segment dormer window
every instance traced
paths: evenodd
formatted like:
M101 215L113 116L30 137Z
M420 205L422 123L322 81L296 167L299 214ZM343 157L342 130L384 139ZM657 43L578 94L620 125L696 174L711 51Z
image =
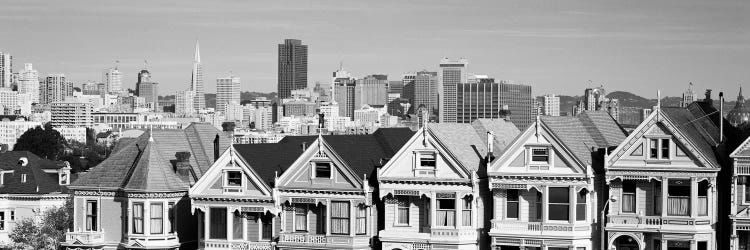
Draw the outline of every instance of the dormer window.
M330 179L331 177L331 163L329 162L315 162L314 165L315 169L314 170L315 178L323 178Z
M532 163L539 163L548 164L550 159L549 152L549 148L532 148L531 151L531 159Z
M649 140L649 159L662 160L666 160L670 159L670 148L671 140L666 138L653 138Z
M230 186L242 186L242 173L239 171L228 171L226 175L227 175L227 185Z
M423 154L420 154L420 167L425 168L435 168L436 166L436 157L435 153L427 153Z

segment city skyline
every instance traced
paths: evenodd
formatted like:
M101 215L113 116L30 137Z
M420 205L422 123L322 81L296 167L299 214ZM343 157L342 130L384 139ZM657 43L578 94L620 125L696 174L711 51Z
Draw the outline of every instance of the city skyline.
M579 88L603 85L608 89L629 91L645 97L656 97L652 86L659 86L664 96L679 96L686 83L693 82L698 93L707 88L728 92L735 91L750 75L743 67L750 56L750 37L742 26L750 21L748 3L727 1L708 4L700 1L686 1L642 4L621 2L596 3L568 3L546 2L541 4L482 1L471 5L412 1L408 2L386 2L381 5L365 7L364 2L307 2L257 3L230 2L218 9L206 3L181 1L178 11L172 8L176 3L148 7L119 3L102 6L94 2L81 1L61 3L51 2L25 1L5 3L0 15L7 28L0 31L0 50L14 57L14 71L21 71L24 63L33 63L42 77L54 73L63 73L76 83L100 79L102 70L120 62L124 88L134 88L136 75L146 59L155 80L163 84L163 94L174 93L189 84L194 41L199 38L203 44L204 81L207 92L215 92L214 78L231 72L244 79L243 91L273 92L276 87L276 44L285 38L299 39L310 45L308 87L319 81L327 84L331 73L342 61L346 69L356 75L387 74L395 79L405 72L423 70L437 71L440 57L465 58L470 60L469 72L533 85L535 97L546 94L579 95ZM273 16L274 9L300 14L293 20ZM441 12L466 16L459 21L442 18ZM128 34L136 34L149 39L121 39ZM350 34L345 41L331 38L337 34ZM373 33L383 38L377 43L366 43L373 38ZM175 12L169 15L151 15L167 9ZM52 42L42 37L69 37ZM250 11L258 15L226 15ZM340 22L350 18L360 19L364 22ZM23 33L26 39L15 39L15 33ZM403 13L412 13L420 18L411 18Z

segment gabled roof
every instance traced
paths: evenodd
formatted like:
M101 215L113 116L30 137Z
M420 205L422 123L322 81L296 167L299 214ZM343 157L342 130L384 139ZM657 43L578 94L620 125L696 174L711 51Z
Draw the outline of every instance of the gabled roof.
M183 130L160 130L146 131L136 138L128 139L122 138L111 155L98 165L72 183L71 187L90 188L113 189L120 188L145 191L186 191L189 186L174 173L174 167L177 152L188 151L191 155L189 161L193 171L198 179L209 168L214 159L214 148L213 141L218 134L220 136L219 149L222 153L230 144L231 139L222 132L207 123L193 123Z
M626 137L626 133L615 121L609 114L603 111L587 111L575 117L565 116L544 116L540 117L540 121L553 135L556 138L582 163L589 164L593 163L592 154L592 149L605 148L619 145Z
M493 155L500 155L515 137L519 132L518 128L510 122L499 119L478 119L471 123L428 123L426 127L436 138L467 170L474 171L478 170L483 160L487 155L487 131L493 132L494 138Z
M376 167L382 165L412 136L414 132L408 129L400 128L380 128L374 134L356 135L323 135L324 139L355 173L358 177L371 174ZM303 152L303 144L310 146L319 136L287 136L277 143L251 144L234 144L235 149L268 184L272 187L277 172L279 176L291 166Z
M28 151L12 151L10 152L0 153L0 168L4 171L12 171L12 173L7 173L3 175L3 185L0 185L0 194L35 194L66 193L68 189L59 185L58 180L57 173L45 173L44 170L57 170L66 166L65 162L43 159ZM27 166L21 166L18 161L24 156L28 161ZM26 175L26 182L21 181L24 174Z

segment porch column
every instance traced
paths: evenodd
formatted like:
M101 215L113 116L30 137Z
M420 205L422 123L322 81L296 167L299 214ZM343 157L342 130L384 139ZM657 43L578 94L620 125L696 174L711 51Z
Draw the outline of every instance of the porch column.
M545 185L545 186L542 187L543 192L542 197L542 222L545 223L548 221L548 199L549 201L548 193L549 187ZM546 247L543 247L543 249L546 249Z
M458 192L456 192L455 195L455 209L454 207L455 215L455 228L459 228L462 224L462 211L461 194Z
M668 243L666 239L662 238L660 239L661 245L661 249L666 250L667 248L667 243Z
M143 215L142 213L143 219L143 235L150 235L150 209L150 202L148 201L144 201L143 204Z
M576 222L576 205L577 199L575 190L575 186L569 186L569 207L570 205L569 214L569 223L573 224L574 223Z
M697 244L696 240L690 240L690 250L697 250Z
M210 223L211 225L210 216L210 207L206 205L206 209L203 214L204 218L204 239L209 239L210 233Z
M349 213L350 219L350 235L351 237L355 236L356 232L356 216L357 208L352 200L349 205L350 207L350 215Z
M663 176L661 184L662 185L661 196L661 215L664 216L668 216L668 178L664 177Z
M714 215L718 208L718 202L715 202L714 199L715 185L714 180L710 179L709 178L708 184L709 186L707 192L707 198L708 208L707 215L711 218L717 218ZM734 187L736 188L736 184ZM736 190L735 193L736 195Z
M325 224L325 235L327 236L331 236L330 227L331 209L330 211L331 204L331 200L327 198L325 208L326 212L325 217L323 221Z
M227 206L226 209L226 215L227 239L228 241L233 239L233 231L234 226L233 223L234 215L234 211L230 211L233 209L231 207Z
M693 219L697 216L698 205L697 207L698 201L697 203L698 195L698 185L697 181L695 177L691 177L690 180L690 215Z
M435 228L436 214L436 194L433 190L430 194L430 226L431 228ZM411 216L410 219L411 221Z

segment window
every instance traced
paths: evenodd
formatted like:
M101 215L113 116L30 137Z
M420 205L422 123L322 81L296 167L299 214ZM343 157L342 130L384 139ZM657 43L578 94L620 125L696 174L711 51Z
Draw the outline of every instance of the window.
M331 178L331 163L329 162L316 162L315 165L315 178Z
M227 185L230 186L242 186L242 173L239 171L228 171L227 174Z
M133 219L132 225L133 229L132 233L137 234L143 234L143 230L144 226L143 224L144 220L143 216L144 212L144 204L142 203L133 203L132 219Z
M262 228L262 233L261 238L264 239L271 239L272 237L272 231L273 225L272 227L273 220L273 216L264 214L261 218Z
M169 202L168 205L168 223L169 233L174 233L175 231L175 212L174 207L175 203L173 202Z
M332 234L340 234L345 235L349 234L350 220L350 209L349 202L343 201L331 201L331 221L330 228Z
M661 159L665 160L670 158L670 139L649 139L649 158L652 159Z
M579 221L584 221L586 220L587 198L586 200L587 195L587 191L583 188L581 191L577 193L576 204L576 220Z
M690 197L691 193L690 180L682 179L668 179L668 199L667 206L668 215L677 216L686 216L690 214Z
M307 217L308 209L307 204L299 204L294 207L295 218L294 216L295 222L295 231L306 232L307 230Z
M697 196L698 202L698 215L700 216L704 216L708 215L708 201L707 196L709 187L708 180L704 180L698 183L698 198Z
M91 201L86 201L86 230L89 231L97 231L98 225L97 216L98 218L98 212L97 201L89 200Z
M233 226L232 224L233 232L233 239L238 240L239 238L239 240L243 239L243 230L244 226L243 221L243 217L240 212L236 211L233 214Z
M472 224L472 201L470 197L464 197L462 200L462 226L471 226Z
M209 214L209 219L210 227L209 229L210 239L227 239L227 210L228 209L224 208L213 207L209 209L210 216Z
M549 163L549 149L547 148L532 148L531 161L534 163Z
M636 207L636 182L632 180L626 180L622 182L622 212L629 213L635 213Z
M569 220L570 198L569 191L569 187L549 187L549 193L548 216L549 220L562 220L566 221Z
M506 190L507 195L506 204L506 218L513 218L518 219L519 217L519 193L517 189L510 189Z
M410 204L408 196L397 196L397 207L398 211L397 216L397 224L406 225L410 224L409 223L409 208Z
M423 154L420 154L419 158L420 160L420 167L427 168L435 168L436 166L436 154L432 153L427 153Z
M357 207L356 222L356 234L366 234L367 232L367 207L366 207L362 205Z
M161 234L165 231L163 231L164 219L163 203L151 203L150 206L150 228L151 234Z
M455 199L437 199L436 220L436 226L444 226L451 227L455 226Z
M5 230L5 212L0 211L0 230Z
M536 193L535 206L536 204L536 211L535 218L533 218L537 221L541 221L542 219L543 210L542 193L538 191Z

